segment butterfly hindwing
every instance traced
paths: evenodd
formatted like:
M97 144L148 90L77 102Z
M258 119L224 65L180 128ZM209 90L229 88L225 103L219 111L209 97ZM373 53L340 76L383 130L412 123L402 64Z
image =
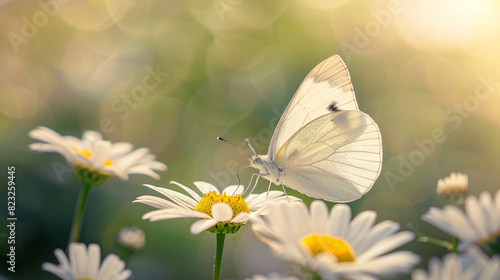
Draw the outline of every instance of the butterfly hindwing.
M369 190L380 173L382 162L382 148L380 130L372 118L360 111L337 111L320 117L310 122L300 130L293 135L288 140L278 151L276 157L276 163L284 169L284 175L281 179L282 183L307 195L332 201L353 201Z

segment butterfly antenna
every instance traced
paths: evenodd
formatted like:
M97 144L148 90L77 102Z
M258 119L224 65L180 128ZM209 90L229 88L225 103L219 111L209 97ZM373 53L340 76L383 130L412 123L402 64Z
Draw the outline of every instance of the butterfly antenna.
M254 149L250 150L248 149L243 147L230 142L220 137L217 137L217 141L218 140L225 143L238 147L247 151L255 154L256 153L252 150Z
M249 138L246 138L245 141L248 146L249 146L253 153L253 154L257 155L257 154L254 149L250 143L250 142Z

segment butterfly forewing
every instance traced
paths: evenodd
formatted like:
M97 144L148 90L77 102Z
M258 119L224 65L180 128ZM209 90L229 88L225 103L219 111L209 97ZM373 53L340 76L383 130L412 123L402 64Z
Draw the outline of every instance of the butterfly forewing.
M276 154L282 145L296 132L301 128L313 120L319 117L338 110L358 110L358 106L356 100L348 71L344 63L340 57L336 55L326 59L313 68L303 81L284 112L275 130L269 146L268 154L271 159L275 158Z
M283 184L307 195L332 201L340 201L345 202L355 200L370 189L380 172L382 163L382 147L380 130L371 117L359 111L341 111L331 113L313 120L293 135L279 150L276 161L279 166L283 167L284 173L282 180Z

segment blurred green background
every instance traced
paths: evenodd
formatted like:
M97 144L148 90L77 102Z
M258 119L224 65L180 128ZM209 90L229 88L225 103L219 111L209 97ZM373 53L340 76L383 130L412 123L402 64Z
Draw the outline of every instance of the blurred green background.
M0 145L2 164L1 220L6 221L7 166L15 165L17 186L16 273L0 271L8 279L57 279L40 268L43 262L57 263L52 250L65 247L80 184L69 171L57 177L54 167L65 166L64 158L55 154L40 154L28 150L27 145L34 142L26 133L39 125L50 127L63 135L81 136L85 129L99 130L107 140L132 142L136 147L148 146L169 168L159 181L140 175L133 175L127 183L115 178L91 190L82 236L83 243L100 243L105 254L114 252L114 238L121 227L137 225L146 231L147 244L144 250L132 256L128 264L136 279L210 279L215 249L215 236L207 232L194 236L189 233L190 219L149 223L140 219L151 207L131 203L137 196L157 193L140 186L145 183L168 187L171 179L192 187L192 181L203 180L224 187L237 182L234 170L248 164L247 153L215 140L218 135L240 144L248 136L259 153L265 154L275 123L305 75L320 61L334 54L340 54L349 68L360 108L374 118L382 131L384 150L384 166L378 181L367 195L351 204L354 213L375 209L379 221L391 219L405 225L409 222L426 233L447 239L445 234L419 219L429 206L441 206L435 193L436 181L454 171L469 173L470 194L497 191L499 182L500 120L498 112L500 105L500 6L497 1L449 0L398 1L300 0L141 1L119 0L72 1L66 0L6 1L0 3ZM289 273L299 269L271 256L267 246L257 241L249 226L244 226L233 241L228 236L223 261L223 279L243 279L254 274L273 271ZM413 250L424 258L419 267L427 267L428 258L446 253L432 245L413 242L403 248ZM6 234L0 236L1 267L6 266ZM146 90L142 81L151 71L156 72L156 82ZM241 171L242 182L247 183L253 171ZM262 179L257 192L265 191L267 183ZM302 196L308 204L312 200Z

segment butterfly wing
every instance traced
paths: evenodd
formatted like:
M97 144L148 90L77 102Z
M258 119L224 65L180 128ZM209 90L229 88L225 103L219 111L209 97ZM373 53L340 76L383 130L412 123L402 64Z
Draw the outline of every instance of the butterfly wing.
M371 188L380 173L382 164L382 142L379 128L370 116L360 111L338 111L319 117L305 125L302 129L294 134L277 152L276 163L283 168L283 174L280 180L286 186L312 197L319 198L330 201L347 202L358 199Z
M324 60L311 70L299 87L284 112L275 130L270 143L268 151L268 156L274 160L277 151L292 135L311 121L319 117L337 110L358 110L358 106L356 100L348 71L342 59L338 55L334 55Z

